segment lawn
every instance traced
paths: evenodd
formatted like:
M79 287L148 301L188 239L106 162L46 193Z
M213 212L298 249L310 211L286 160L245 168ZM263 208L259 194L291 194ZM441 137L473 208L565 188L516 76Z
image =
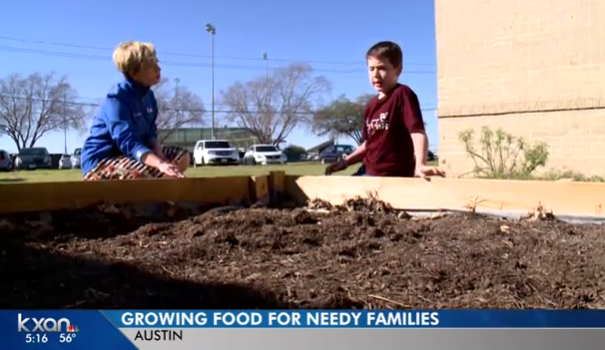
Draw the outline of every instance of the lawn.
M242 165L232 166L211 166L191 168L186 173L187 177L214 177L237 176L244 176L265 175L272 171L284 171L289 175L313 175L320 176L324 174L326 165L318 163L301 162L284 165L256 166L246 166ZM0 172L0 183L35 182L54 182L79 181L83 178L80 169L69 170L38 170L28 171L28 170L8 172ZM340 175L349 175L353 173L358 169L357 165L338 173Z
M245 176L262 175L267 174L271 171L277 171L282 170L291 175L323 175L326 165L315 163L295 163L284 165L256 166L246 166L242 165L234 166L211 166L194 168L190 168L186 174L189 177L210 177L233 176ZM73 170L49 170L17 171L0 173L0 183L15 182L52 182L79 181L83 178L81 172L78 168ZM351 174L357 169L357 165L340 173L346 175Z

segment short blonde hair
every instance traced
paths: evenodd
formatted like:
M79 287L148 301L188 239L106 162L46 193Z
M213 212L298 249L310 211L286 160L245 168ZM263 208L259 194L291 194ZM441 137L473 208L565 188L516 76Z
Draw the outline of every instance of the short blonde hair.
M113 60L118 69L125 75L128 75L129 73L136 72L144 68L148 65L157 61L157 53L152 43L149 43L133 41L126 41L121 43L120 43L114 51L113 56Z

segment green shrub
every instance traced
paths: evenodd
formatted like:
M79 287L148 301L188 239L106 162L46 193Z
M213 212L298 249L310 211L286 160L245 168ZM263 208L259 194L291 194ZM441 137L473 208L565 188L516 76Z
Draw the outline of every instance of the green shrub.
M502 129L498 129L494 132L489 127L483 127L478 142L475 140L474 129L469 129L464 131L459 134L459 140L464 144L466 153L473 161L475 166L472 172L476 177L499 179L526 179L531 177L533 172L539 167L545 165L549 156L548 145L542 141L531 145L522 138L513 136ZM477 150L475 146L477 143L481 149Z

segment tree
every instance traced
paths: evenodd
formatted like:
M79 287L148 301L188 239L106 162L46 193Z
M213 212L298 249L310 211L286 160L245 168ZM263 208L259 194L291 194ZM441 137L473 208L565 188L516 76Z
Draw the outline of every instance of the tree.
M66 77L57 78L53 72L44 75L36 73L24 77L18 74L13 74L4 79L0 80L0 133L9 136L15 143L18 149L34 146L39 139L49 132L60 130L75 129L83 129L88 115L85 105L75 102L78 97L76 90L71 86Z
M336 100L332 101L329 105L316 111L311 121L313 131L320 136L328 135L334 137L345 135L351 138L359 145L363 142L362 137L362 130L364 126L364 117L367 104L374 95L367 94L359 96L356 100L350 100L343 95L339 96Z
M302 156L306 153L306 149L303 147L296 145L291 144L284 148L283 153L287 155L288 161L300 161Z
M165 131L160 135L161 139L158 141L162 142L178 129L187 126L204 125L204 119L205 109L201 97L192 92L186 87L177 85L171 86L168 78L163 78L160 83L153 88L158 105L158 109L157 128Z
M229 107L231 113L226 117L230 121L235 122L241 127L245 128L262 143L278 145L283 142L289 134L301 121L305 121L312 112L313 106L324 94L330 90L330 83L323 77L313 77L311 66L303 64L292 64L286 67L277 69L270 75L259 77L245 83L237 82L222 92L222 103Z

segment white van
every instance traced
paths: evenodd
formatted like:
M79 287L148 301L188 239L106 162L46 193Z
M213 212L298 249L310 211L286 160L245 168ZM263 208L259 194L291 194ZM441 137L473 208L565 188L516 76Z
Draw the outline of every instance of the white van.
M221 164L239 164L240 159L238 150L234 147L226 140L200 140L196 142L193 153L193 163L194 167L206 165Z

